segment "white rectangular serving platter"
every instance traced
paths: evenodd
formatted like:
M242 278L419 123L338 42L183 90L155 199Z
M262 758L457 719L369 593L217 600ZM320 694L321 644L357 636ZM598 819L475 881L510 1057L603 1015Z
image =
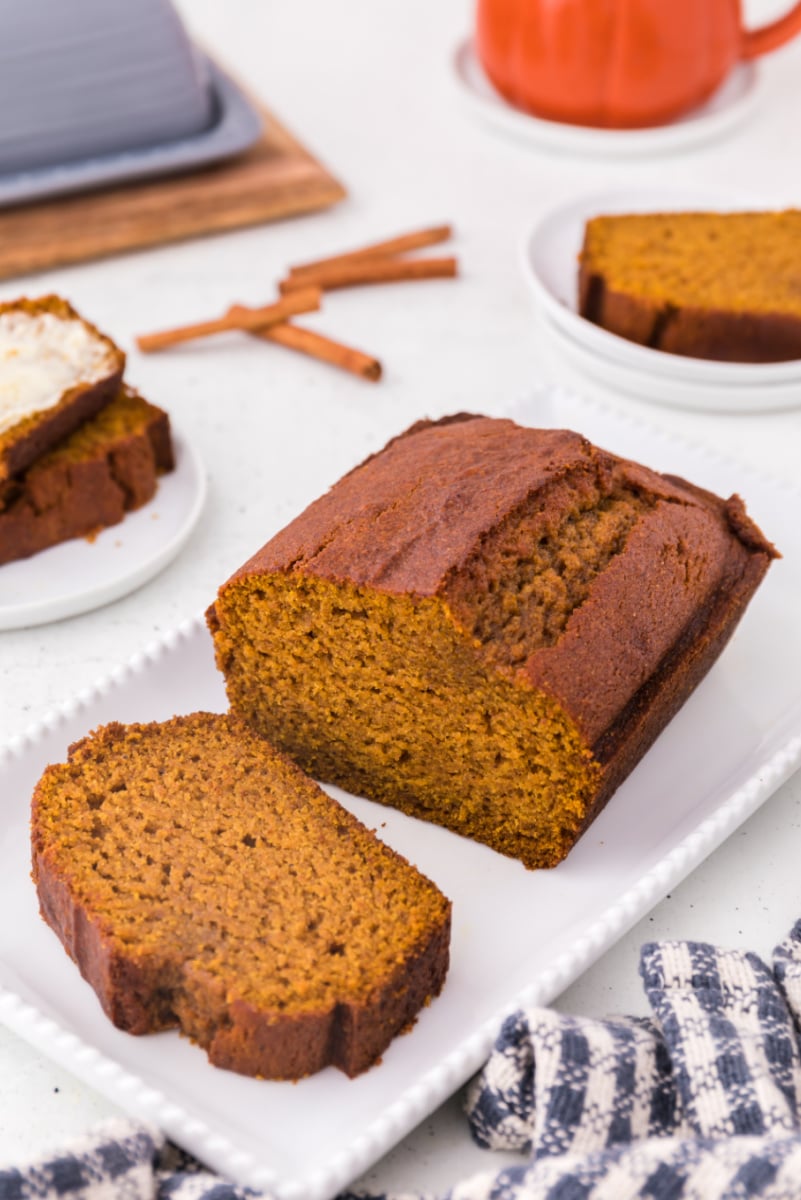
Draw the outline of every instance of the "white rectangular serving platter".
M727 494L736 490L782 552L719 662L564 863L552 871L535 872L457 836L332 789L345 805L430 876L453 901L452 965L442 996L424 1011L411 1032L395 1040L380 1064L352 1082L332 1068L296 1084L252 1080L210 1067L203 1052L173 1032L135 1039L114 1029L50 930L41 922L29 873L28 806L35 783L46 763L63 759L68 744L102 722L161 719L202 708L220 710L226 703L205 626L198 618L158 642L118 672L0 752L0 911L6 914L0 933L0 1019L32 1044L135 1115L154 1122L216 1170L240 1183L270 1192L282 1200L326 1200L367 1168L467 1079L484 1060L503 1016L523 1004L544 1004L558 994L757 808L801 764L801 626L797 615L801 584L801 495L648 428L564 396L547 421L532 407L530 422L571 425L607 448Z

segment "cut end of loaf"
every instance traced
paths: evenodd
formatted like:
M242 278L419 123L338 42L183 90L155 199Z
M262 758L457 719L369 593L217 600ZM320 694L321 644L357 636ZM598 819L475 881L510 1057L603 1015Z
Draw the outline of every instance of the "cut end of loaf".
M545 693L520 688L512 672L499 672L475 653L472 639L455 627L453 616L443 601L379 594L315 578L273 576L245 579L222 592L215 606L217 661L225 674L231 707L315 776L463 834L534 867L552 866L563 858L583 827L601 772L574 724Z

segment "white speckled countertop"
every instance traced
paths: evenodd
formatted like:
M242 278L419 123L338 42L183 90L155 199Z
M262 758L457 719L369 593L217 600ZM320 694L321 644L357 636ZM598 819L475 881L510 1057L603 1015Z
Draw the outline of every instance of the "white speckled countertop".
M476 125L460 107L451 75L451 55L470 27L471 7L466 1L348 0L333 6L314 1L184 0L181 9L195 35L274 109L347 185L349 199L322 214L0 284L0 299L57 290L129 352L127 378L167 410L206 463L210 482L206 511L187 546L169 568L139 591L101 609L59 623L0 634L0 741L9 738L210 602L219 583L262 542L338 476L415 419L466 409L500 414L518 395L545 379L559 379L604 396L611 405L796 483L801 455L801 411L732 416L645 406L592 388L548 345L535 321L518 260L521 236L539 213L579 192L642 186L707 187L801 202L797 171L798 118L801 102L801 41L763 63L758 108L739 130L696 150L662 159L584 160L538 152ZM801 778L796 774L746 824L563 995L558 1005L575 1012L645 1011L637 980L638 947L645 938L690 936L768 952L801 913L797 866L801 841ZM135 334L221 313L231 302L262 303L287 265L441 220L455 223L462 279L355 291L333 296L317 326L381 357L386 377L375 387L254 340L229 338L145 358L134 349ZM96 1122L113 1107L0 1027L0 1164L29 1156ZM370 1188L436 1191L491 1162L470 1142L456 1098L432 1116L364 1178ZM756 0L746 8L751 19L775 13L779 3Z

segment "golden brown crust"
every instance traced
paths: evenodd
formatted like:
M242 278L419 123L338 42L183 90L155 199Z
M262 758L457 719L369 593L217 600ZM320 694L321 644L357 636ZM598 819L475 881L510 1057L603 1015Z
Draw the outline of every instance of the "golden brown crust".
M635 526L624 548L597 579L589 598L574 614L562 637L553 645L537 651L526 665L530 682L554 696L569 711L597 756L599 742L677 644L681 643L688 628L702 629L722 587L729 592L745 574L750 551L733 539L720 513L692 506L659 503ZM762 555L765 570L770 559Z
M603 456L577 434L560 430L521 430L516 442L508 437L514 423L460 414L458 419L418 423L347 475L245 563L228 582L270 571L291 571L373 587L385 592L435 596L448 578L471 554L482 537L533 492L575 471L603 469Z
M449 958L450 904L437 889L285 759L231 715L195 714L158 725L108 725L70 747L68 763L47 768L31 802L32 871L43 915L96 993L106 1014L121 1030L140 1035L177 1026L205 1048L214 1065L265 1078L296 1079L333 1064L352 1076L367 1069L443 987ZM318 892L340 911L342 928L376 925L373 944L362 948L351 967L349 946L331 948L339 957L318 960L314 971L324 979L328 962L343 963L340 985L322 987L319 1000L306 996L314 982L303 963L292 966L294 939L313 917L303 890L304 869L318 879ZM251 856L240 870L220 870L221 845L205 836L220 821L219 836L227 846L239 844L241 829L223 820L224 789L239 789L249 806L242 814L243 828L258 831L258 838L245 837ZM111 837L113 795L123 791L122 805L141 805L148 813L131 816L139 831L126 856L107 855L96 874L99 838ZM132 862L150 862L164 856L165 831L171 818L157 814L168 800L176 805L175 830L165 861L169 868L156 895L151 877L137 880ZM313 832L325 828L350 868L365 875L364 883L350 883L348 870L324 883L330 868L317 851ZM277 911L278 863L276 844L285 836L287 822L301 834L290 857L283 906ZM221 743L247 766L243 774L222 769L216 753ZM132 761L140 753L157 762L151 782L139 777ZM261 891L253 909L265 922L258 930L236 916ZM361 912L353 898L375 896L375 910ZM207 872L218 878L215 893L198 889ZM276 948L273 962L272 940L280 930L288 945ZM248 962L248 978L231 971L236 962ZM246 940L233 947L231 940L244 923ZM167 930L167 911L183 914ZM283 802L283 818L273 818L271 807ZM128 896L123 911L115 896Z
M68 539L87 536L121 521L126 513L140 507L154 496L158 475L174 467L168 415L124 386L116 398L86 424L16 478L0 483L0 564L19 560Z
M79 383L65 392L56 406L25 418L0 435L0 481L18 475L43 454L74 431L83 422L96 414L117 392L121 384L125 365L125 355L116 344L78 314L67 301L55 294L34 299L22 298L15 301L0 304L0 315L9 311L22 311L34 316L46 312L62 320L78 320L99 341L107 346L109 361L108 372L104 378L92 383Z

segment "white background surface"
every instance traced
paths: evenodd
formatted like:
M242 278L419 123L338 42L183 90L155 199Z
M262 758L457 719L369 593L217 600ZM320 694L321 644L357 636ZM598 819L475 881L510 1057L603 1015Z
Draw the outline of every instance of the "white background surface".
M414 420L463 408L499 414L523 391L548 377L589 387L540 335L519 265L519 239L538 214L580 192L632 186L688 186L760 193L801 204L797 172L801 102L801 42L775 55L761 66L761 100L747 124L724 140L672 158L598 162L539 153L473 124L462 110L449 72L453 49L470 27L471 6L463 0L343 0L335 5L319 0L191 0L181 8L195 34L265 100L347 185L350 199L325 213L0 285L0 298L58 290L129 351L128 379L172 413L205 459L210 477L209 503L203 520L180 557L144 589L99 611L45 627L0 634L0 739L8 738L212 600L216 587L243 559L339 475ZM800 914L801 783L796 775L752 819L561 998L560 1007L576 1012L645 1011L637 980L638 947L645 938L690 936L768 952ZM383 383L369 385L251 339L219 339L146 359L132 346L135 334L211 316L237 301L264 304L287 264L444 219L455 222L462 278L333 294L310 324L379 355L386 367ZM96 1123L111 1107L0 1030L0 1162L18 1161ZM611 404L757 465L779 478L796 482L801 451L801 412L731 416L670 411L611 397ZM473 1148L455 1100L408 1138L364 1179L370 1188L443 1189L466 1174L500 1165L499 1158ZM746 8L752 19L778 11L781 4L755 1Z

